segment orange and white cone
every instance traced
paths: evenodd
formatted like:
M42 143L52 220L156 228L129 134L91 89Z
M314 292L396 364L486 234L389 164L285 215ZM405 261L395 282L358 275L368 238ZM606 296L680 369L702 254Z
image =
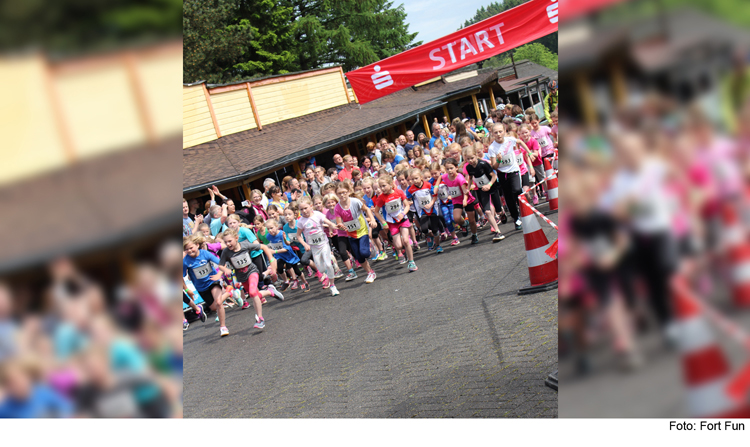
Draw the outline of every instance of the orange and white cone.
M681 357L684 382L687 388L687 402L690 417L715 418L727 418L741 413L746 410L732 398L727 391L730 379L730 367L727 359L717 342L699 303L691 293L688 283L683 277L679 276L672 281L672 295L675 319L675 332L678 336L678 347Z
M520 215L524 236L524 240L527 257L527 262L529 270L530 286L519 290L519 295L534 293L553 289L557 287L558 274L558 260L549 256L546 252L551 245L548 240L531 208L524 200L519 200L521 214Z
M750 244L745 235L744 229L735 208L730 204L725 204L722 213L724 226L723 239L723 246L730 274L730 280L733 302L736 307L745 308L750 307Z
M554 211L558 210L558 180L556 175L553 170L552 165L549 158L545 158L544 161L545 176L547 179L547 198L549 206L549 211Z

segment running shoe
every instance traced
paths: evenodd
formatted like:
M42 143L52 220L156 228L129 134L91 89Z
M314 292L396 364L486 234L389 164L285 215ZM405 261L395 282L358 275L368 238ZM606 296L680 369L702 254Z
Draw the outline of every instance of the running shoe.
M188 320L183 320L183 331L186 331L188 329L189 325L190 324L186 321Z
M260 300L261 304L266 304L267 302L268 301L264 298L266 297L261 297ZM271 286L272 285L267 286L270 288Z
M503 240L504 238L505 240L505 236L499 233L493 237L493 243L495 243Z
M522 227L522 222L519 218L515 223L515 228L516 230L520 230Z
M217 316L215 319L215 322L219 322L220 321L218 315Z
M299 282L300 281L296 280L292 282L291 286L291 290L295 290L299 288Z
M453 246L459 245L460 242L458 238L456 236L451 243L450 245Z
M227 328L225 327L221 327L220 330L221 337L223 337L229 335L229 332Z
M406 257L402 256L399 256L398 259L399 264L405 264L407 262Z
M330 288L332 296L337 296L341 294L335 286L331 286L331 288Z
M365 283L372 283L376 278L376 274L374 271L370 271L372 272L368 273Z
M241 308L243 310L248 308L251 307L250 303L246 301Z
M262 320L258 322L254 325L254 328L259 329L264 329L265 327L265 322L266 321Z
M503 212L500 216L500 218L501 224L506 224L508 220L507 215Z
M309 292L310 290L309 284L301 283L300 285L300 289L305 293Z
M471 238L471 245L475 245L479 243L478 237L475 233Z
M461 231L463 237L467 237L469 234L469 228L465 226L464 226Z
M443 253L444 251L442 247L443 246L438 246L435 250L436 253L439 254Z
M357 278L358 276L356 272L354 271L350 271L348 275L346 276L345 281L351 281Z
M387 254L384 250L383 253L382 251L378 257L377 256L377 261L383 261L387 259Z
M308 278L315 276L315 273L309 265L307 268Z
M321 282L324 290L330 287L330 281L328 277L327 276L323 276L321 280Z
M342 271L340 270L336 270L334 274L334 279L338 279L344 276Z
M280 301L284 301L284 297L282 293L272 285L268 285L268 290L273 294L274 298L275 298ZM265 302L264 299L262 298L262 302Z
M282 284L280 290L282 292L286 291L289 288L290 284L291 283L286 282Z
M418 270L418 268L415 263L414 261L409 261L408 266L409 272L414 272Z
M260 320L257 314L255 314L255 319L256 323L260 321Z
M415 252L415 253L419 251L419 247L420 248L418 244L414 244L413 247L413 252Z
M372 261L377 261L380 255L380 253L376 253L375 256L374 256L369 260Z
M206 314L202 305L200 304L197 305L197 306L200 311L199 315L198 315L201 320L201 321L205 323L206 319L207 319Z
M539 203L539 199L538 196L534 196L533 200L532 201L534 205L537 205Z
M236 298L237 304L239 306L242 308L244 308L245 301L240 298Z

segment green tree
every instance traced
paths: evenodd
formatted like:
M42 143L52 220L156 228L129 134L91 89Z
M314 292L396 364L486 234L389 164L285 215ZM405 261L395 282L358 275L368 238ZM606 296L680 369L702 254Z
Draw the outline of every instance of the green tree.
M236 77L238 72L235 66L241 59L246 49L249 45L252 34L248 23L232 24L235 19L239 9L233 0L185 0L183 6L183 82L189 83L204 80L210 83L220 83Z
M503 0L503 3L494 2L490 3L486 8L484 6L479 9L473 17L465 22L463 27L467 27L473 24L481 21L527 2L529 0ZM542 37L532 42L540 43L546 47L552 53L557 54L558 50L558 33L556 32Z

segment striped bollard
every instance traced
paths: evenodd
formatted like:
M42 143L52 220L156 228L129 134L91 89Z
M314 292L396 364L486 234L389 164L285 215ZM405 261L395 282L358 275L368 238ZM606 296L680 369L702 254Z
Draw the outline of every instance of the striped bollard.
M549 211L558 211L558 180L556 175L553 169L549 158L545 158L543 162L544 163L545 175L548 179L547 180L547 199L549 206Z
M550 244L530 206L523 200L518 200L521 207L521 218L524 235L524 240L527 257L527 263L529 271L530 286L522 288L518 292L519 295L530 294L557 288L558 272L558 262L557 258L551 258L546 252Z

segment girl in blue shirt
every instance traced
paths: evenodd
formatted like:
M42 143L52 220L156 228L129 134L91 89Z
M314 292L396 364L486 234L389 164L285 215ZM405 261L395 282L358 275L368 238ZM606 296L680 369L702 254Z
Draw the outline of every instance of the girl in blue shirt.
M187 275L207 305L218 314L220 326L220 334L222 338L230 333L225 325L225 315L223 303L228 294L224 293L219 281L223 273L217 271L211 262L219 266L220 260L215 255L205 250L199 248L204 241L203 237L199 235L193 235L192 237L183 239L183 248L186 254L183 260L183 277ZM188 288L183 279L183 290Z
M298 287L300 277L308 289L309 286L299 267L300 260L291 247L285 242L283 233L278 222L274 219L270 219L264 223L268 231L266 235L269 241L268 246L274 253L277 263L277 272L280 274L286 271L288 272L294 289ZM286 288L286 283L281 290L283 292Z

